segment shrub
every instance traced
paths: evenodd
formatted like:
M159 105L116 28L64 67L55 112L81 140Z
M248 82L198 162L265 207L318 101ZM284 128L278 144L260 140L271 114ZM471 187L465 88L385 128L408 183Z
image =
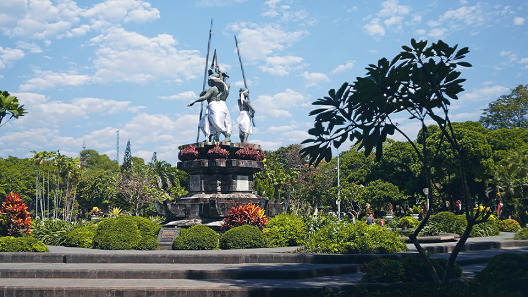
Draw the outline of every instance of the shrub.
M265 210L258 206L251 203L245 205L240 205L236 207L232 207L228 212L226 217L223 221L222 230L228 230L234 227L245 225L250 225L255 226L261 229L268 223L268 219L265 215Z
M419 254L415 254L400 260L393 260L380 258L368 264L367 272L362 279L363 282L380 283L405 282L433 282L433 279L425 263ZM439 277L442 278L446 267L447 261L446 259L430 259ZM451 272L450 278L460 278L462 275L462 270L456 262Z
M22 237L17 237L17 238L10 236L5 237L0 237L0 252L49 252L49 250L44 243L35 238L26 236Z
M88 248L92 248L93 244L93 239L95 234L97 230L97 226L86 226L75 229L67 233L64 243L65 246L72 247Z
M133 216L120 216L116 218L107 218L102 220L99 225L93 239L93 248L111 250L147 250L156 249L158 246L156 237L161 227L155 223L145 218Z
M303 216L303 220L307 226L308 233L308 237L310 237L318 231L323 227L329 224L331 224L339 221L337 217L333 215L329 215L322 214L315 216L311 215L307 216Z
M400 222L401 218L399 217L395 217L387 223L387 226L391 228L399 228L400 226Z
M482 237L499 235L500 233L498 220L495 216L491 215L487 221L473 226L473 227L470 234L471 237Z
M75 229L83 226L83 224L78 222L70 222L62 220L56 219L45 219L41 220L35 220L33 223L33 230L31 236L36 238L46 244L59 246L64 244L67 234L71 231Z
M276 247L295 246L302 244L307 235L307 226L302 219L296 216L286 214L282 214L276 216L270 220L263 231L267 235L270 246Z
M402 228L416 228L418 227L420 223L419 220L409 216L404 216L406 217L402 217L399 221L399 226Z
M11 192L10 194L7 194L5 199L0 208L0 235L5 236L20 236L22 232L29 234L32 221L26 205L20 197L19 194Z
M526 293L526 284L528 284L528 256L524 255L508 253L502 253L490 259L486 268L476 274L475 281L487 287L491 296L506 296L505 293L518 291Z
M257 248L261 248L266 247L266 238L262 231L258 228L254 226L250 225L244 225L237 227L233 228L224 233L220 238L219 243L221 249L236 249Z
M173 250L209 250L216 249L219 243L219 239L216 232L210 228L204 225L196 225L186 229L182 229L181 235L175 238L172 247Z
M467 225L467 220L466 222L465 216L458 216L451 212L441 212L431 217L430 218L427 225L428 229L431 229L431 233L450 233L462 235Z
M511 219L507 219L505 220L499 221L499 230L503 232L518 232L521 228L520 224L515 220Z
M400 260L396 260L383 258L379 258L367 264L368 265L366 274L363 277L361 281L371 283L387 283L400 282L403 277L404 273L403 267Z
M355 225L350 223L342 222L337 222L323 227L307 240L305 245L300 251L319 253L361 254L395 253L407 251L407 247L403 240L399 238L398 233L377 225L370 226L363 222L359 222Z
M524 228L522 229L514 235L514 239L519 240L528 240L528 228Z

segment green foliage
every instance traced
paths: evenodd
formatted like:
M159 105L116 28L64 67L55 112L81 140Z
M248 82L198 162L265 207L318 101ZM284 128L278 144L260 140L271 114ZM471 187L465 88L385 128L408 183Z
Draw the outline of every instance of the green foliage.
M484 109L483 115L480 118L480 122L487 128L493 130L502 128L506 128L510 129L515 128L528 128L528 85L520 85L513 89L509 95L501 95L497 100L490 102L488 108Z
M361 280L362 282L373 283L388 283L401 282L405 272L402 265L401 261L392 259L383 258L379 258L367 264L367 269L366 273Z
M67 233L64 243L64 245L69 247L92 248L93 246L93 239L95 234L97 230L97 226L91 225L90 226L86 226L75 229Z
M416 228L419 226L420 222L416 219L412 217L408 216L404 216L406 217L402 217L399 221L399 227L404 228Z
M451 212L442 212L430 217L426 227L430 232L435 233L444 233L459 234L459 235L463 233L466 227L467 223L465 216L458 216Z
M323 227L307 240L304 247L301 250L308 252L321 253L359 254L369 254L392 253L403 252L407 250L406 244L399 237L398 233L389 230L383 227L376 225L370 226L360 221L356 225L344 222L337 222Z
M517 240L528 240L528 228L522 228L521 230L514 235L514 239Z
M267 242L266 237L260 229L254 226L248 225L244 225L237 227L233 228L224 233L220 238L219 245L221 249L237 249L258 248L262 248L267 247Z
M270 220L263 231L267 235L270 246L275 247L296 246L301 245L308 234L307 226L301 218L296 216L285 214L280 214Z
M485 269L478 273L475 278L475 281L487 287L491 295L496 296L507 296L509 295L504 293L522 292L523 290L526 295L526 284L528 284L528 256L519 254L503 253L490 259Z
M0 237L0 252L49 252L49 250L44 243L35 238L26 236L22 237L15 237L8 236L4 237Z
M372 208L382 210L388 210L389 203L392 203L394 205L403 203L408 197L401 193L397 186L390 183L379 180L375 180L367 184L365 188L365 201L371 204Z
M54 245L59 246L64 245L66 238L67 234L71 231L75 229L84 226L79 222L70 222L62 220L56 219L44 219L42 220L35 220L33 223L33 230L31 236L39 240L48 245Z
M328 215L321 213L320 214L316 216L312 215L304 216L302 217L304 222L306 223L308 231L308 237L310 237L318 231L325 226L330 224L334 224L338 222L338 218L336 216L332 215Z
M494 216L492 214L487 221L473 226L472 231L471 229L470 237L480 237L495 236L500 234L498 219Z
M25 105L20 105L17 96L12 96L6 91L0 91L0 127L6 124L9 120L13 118L17 119L23 116L27 113L23 107ZM8 118L2 125L2 122L7 116Z
M117 186L119 178L118 174L108 170L98 169L89 169L83 175L83 177L79 183L77 189L77 201L84 213L88 213L93 207L97 207L101 209L106 205L115 203L117 194Z
M153 222L145 218L133 216L120 216L116 218L108 218L104 219L99 223L98 228L93 239L93 247L98 249L115 250L137 250L154 249L158 246L156 240L156 245L149 237L155 240L158 233L161 227Z
M216 232L210 228L204 225L196 225L186 229L182 229L181 235L175 238L172 247L173 250L212 250L217 248L219 244L219 238Z
M96 169L113 172L119 172L119 167L118 163L114 160L112 160L105 154L100 155L96 150L92 149L86 149L79 152L79 156L82 161L82 166L88 169Z
M499 228L501 232L518 232L521 228L520 224L516 221L512 219L505 219L507 220L503 220L499 221Z

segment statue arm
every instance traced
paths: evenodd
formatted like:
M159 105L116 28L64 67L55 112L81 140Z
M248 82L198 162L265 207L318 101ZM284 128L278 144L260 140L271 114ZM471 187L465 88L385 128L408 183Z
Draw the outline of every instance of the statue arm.
M188 107L190 107L194 105L195 103L204 101L211 97L213 93L213 89L211 88L206 91L201 93L202 96L198 98L198 99L194 101L189 104L188 103Z

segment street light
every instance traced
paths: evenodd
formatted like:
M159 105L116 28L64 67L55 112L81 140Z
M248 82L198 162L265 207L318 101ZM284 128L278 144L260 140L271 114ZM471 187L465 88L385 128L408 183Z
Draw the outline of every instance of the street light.
M429 188L424 188L423 191L426 196L426 200L427 212L429 211Z
M337 178L338 194L338 198L336 202L338 209L338 218L340 221L340 165L339 156L339 152L337 152Z

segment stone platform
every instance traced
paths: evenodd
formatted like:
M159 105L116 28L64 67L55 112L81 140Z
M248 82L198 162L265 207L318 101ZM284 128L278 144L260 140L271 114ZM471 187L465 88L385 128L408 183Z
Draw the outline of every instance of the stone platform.
M198 224L204 224L218 228L230 209L236 206L252 203L264 208L268 217L272 217L282 212L284 205L271 202L268 198L260 196L253 192L254 183L253 174L264 170L264 154L259 145L246 143L218 142L200 142L181 146L179 156L181 161L177 163L177 168L189 173L189 193L173 201L167 199L162 202L155 201L156 208L159 213L167 218L165 226L190 226Z

